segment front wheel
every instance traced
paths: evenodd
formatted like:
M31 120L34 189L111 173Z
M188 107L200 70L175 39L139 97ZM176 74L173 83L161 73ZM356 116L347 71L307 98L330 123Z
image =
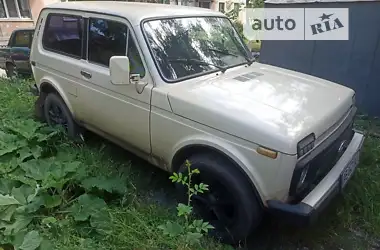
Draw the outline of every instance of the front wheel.
M261 221L263 211L259 202L253 189L241 172L226 159L215 154L198 154L190 157L191 169L198 169L201 173L192 176L192 185L202 183L209 185L209 190L202 194L193 195L191 204L196 215L200 216L204 221L208 221L215 228L210 231L210 235L225 243L231 244L235 244L245 239L253 229L257 227ZM177 189L179 190L182 198L187 197L187 190L182 184L176 184ZM178 171L185 174L189 173L184 162Z

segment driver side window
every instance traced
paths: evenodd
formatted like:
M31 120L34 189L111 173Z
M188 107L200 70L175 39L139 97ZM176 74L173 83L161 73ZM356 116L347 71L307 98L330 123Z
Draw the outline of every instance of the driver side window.
M89 18L89 28L88 32L89 36L88 43L88 61L94 63L104 66L109 67L109 61L112 56L128 56L130 61L130 74L140 74L141 78L145 76L145 70L138 50L131 33L125 24L115 21L97 18Z
M127 55L129 59L130 63L130 73L133 74L140 74L140 76L142 79L145 75L145 69L137 47L135 42L133 38L131 32L128 37L128 48Z

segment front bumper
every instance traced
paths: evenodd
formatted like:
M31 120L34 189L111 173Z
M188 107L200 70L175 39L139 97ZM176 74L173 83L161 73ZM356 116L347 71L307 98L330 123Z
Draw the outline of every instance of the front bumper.
M274 215L286 220L292 221L290 223L305 225L312 223L316 220L319 214L337 194L341 193L344 187L342 181L352 176L352 171L348 177L345 170L347 166L352 165L358 162L359 156L364 140L364 135L356 131L350 143L342 156L330 171L307 196L300 202L296 204L291 204L276 200L268 200L267 203L269 211Z

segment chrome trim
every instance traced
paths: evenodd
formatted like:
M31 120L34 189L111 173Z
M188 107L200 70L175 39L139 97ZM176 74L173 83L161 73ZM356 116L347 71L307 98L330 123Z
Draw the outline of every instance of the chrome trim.
M318 142L318 144L316 140L313 150L310 151L306 154L298 159L297 166L304 165L304 162L308 162L314 158L318 155L327 147L337 139L338 139L340 135L341 135L354 119L357 109L356 107L353 107L342 123L330 134L328 136L325 140Z
M364 135L359 132L355 132L353 138L347 148L345 152L328 174L323 178L320 182L301 202L310 206L314 208L318 208L324 200L328 198L332 192L336 191L337 187L340 183L340 178L341 174L346 166L350 161L355 153L359 151L362 147L364 140Z
M356 108L351 106L336 122L320 135L316 139L315 143L318 144L322 142L337 129L349 118L351 117L350 114L354 111L356 111Z

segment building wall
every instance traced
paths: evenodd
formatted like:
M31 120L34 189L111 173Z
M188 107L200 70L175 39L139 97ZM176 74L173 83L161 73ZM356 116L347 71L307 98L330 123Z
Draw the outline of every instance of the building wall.
M61 2L58 0L29 0L29 2L32 14L32 18L34 22L36 22L38 18L40 11L47 5L52 4L57 2Z
M28 28L33 27L33 21L32 19L26 20L1 20L0 18L0 28L1 32L0 41L1 44L7 43L9 37L13 31L13 30L23 28Z
M29 0L29 5L31 13L31 18L0 18L0 44L2 45L7 44L9 38L13 30L17 29L26 28L30 28L34 27L36 21L37 21L40 11L47 5L57 2L61 1L59 0Z

